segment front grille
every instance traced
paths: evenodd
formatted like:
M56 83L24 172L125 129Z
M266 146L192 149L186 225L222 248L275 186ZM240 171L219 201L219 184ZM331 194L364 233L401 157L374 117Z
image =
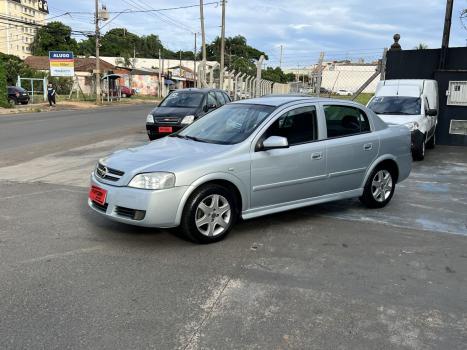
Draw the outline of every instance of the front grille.
M108 203L106 203L103 205L98 203L94 201L92 201L92 203L93 207L94 207L99 210L103 212L106 212L108 207Z
M145 216L146 212L145 211L128 208L124 207L116 206L115 209L115 213L119 216L125 217L134 220L143 220Z
M156 124L163 125L178 125L180 122L180 118L176 117L155 117L154 119Z
M107 167L104 165L100 163L98 163L95 173L97 177L104 179L115 182L119 180L124 174L124 172L122 171Z

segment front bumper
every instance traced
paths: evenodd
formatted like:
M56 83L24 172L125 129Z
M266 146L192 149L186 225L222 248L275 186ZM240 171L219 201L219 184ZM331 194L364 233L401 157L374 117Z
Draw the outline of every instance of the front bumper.
M91 179L91 186L96 186L107 191L106 203L103 206L93 202L88 197L88 205L94 210L112 220L138 226L164 228L175 227L179 225L178 212L183 196L190 186L184 186L163 190L146 190L127 187L119 187L109 185L99 182L92 172ZM133 212L137 213L131 219L128 214Z
M154 140L171 134L180 130L184 128L187 125L174 125L160 124L154 123L156 124L146 124L146 128L148 136L150 140ZM171 131L160 131L159 127L160 128L171 128Z

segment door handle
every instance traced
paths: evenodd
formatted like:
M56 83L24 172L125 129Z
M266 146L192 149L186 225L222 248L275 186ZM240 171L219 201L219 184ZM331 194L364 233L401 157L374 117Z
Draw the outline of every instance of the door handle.
M323 156L322 152L316 152L318 153L313 153L311 156L312 160L320 160L324 157Z
M363 147L365 151L367 151L372 150L373 146L373 145L372 143L368 143L363 146Z

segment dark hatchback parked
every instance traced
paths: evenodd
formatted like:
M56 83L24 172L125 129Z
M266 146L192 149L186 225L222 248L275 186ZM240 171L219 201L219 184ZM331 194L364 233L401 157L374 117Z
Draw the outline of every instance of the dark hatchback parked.
M8 102L13 105L21 104L25 105L29 103L30 97L28 93L25 89L19 87L13 86L8 86L7 91L8 89Z
M148 136L151 141L178 131L190 124L195 120L203 116L209 112L231 101L229 97L224 91L217 89L204 89L191 88L175 90L168 95L147 117L146 126Z

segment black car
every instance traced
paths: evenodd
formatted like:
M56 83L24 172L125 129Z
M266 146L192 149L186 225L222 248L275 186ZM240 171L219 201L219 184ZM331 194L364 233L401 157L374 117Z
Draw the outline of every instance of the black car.
M21 104L25 105L29 103L30 97L28 93L25 89L19 87L13 86L8 86L7 91L8 89L8 102L13 105Z
M176 90L172 92L165 98L161 102L147 117L146 128L150 141L159 138L180 130L205 114L231 101L230 97L224 91L217 89L204 89L190 88Z

